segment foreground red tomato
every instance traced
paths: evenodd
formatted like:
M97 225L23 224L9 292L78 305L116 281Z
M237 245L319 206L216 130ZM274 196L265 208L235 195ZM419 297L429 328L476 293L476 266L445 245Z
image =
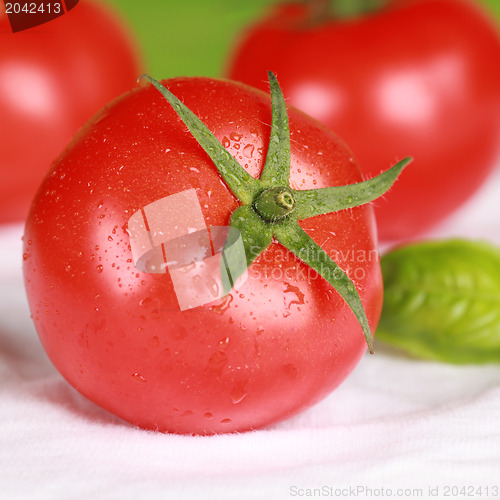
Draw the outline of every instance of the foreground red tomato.
M364 173L377 174L397 159L409 154L415 157L415 164L386 197L375 204L380 239L393 240L412 237L428 229L449 214L477 190L500 157L500 40L492 24L472 3L460 0L397 0L381 11L362 17L340 21L329 19L312 23L307 21L307 7L296 5L280 5L267 17L248 30L235 53L227 73L232 78L265 90L267 69L276 72L289 102L320 120L341 136L352 150Z
M355 366L366 348L361 325L337 291L324 279L275 240L250 265L246 281L223 299L180 311L171 275L142 272L134 264L131 218L149 204L194 188L207 226L227 226L239 204L209 158L167 102L150 84L129 92L102 111L82 129L53 167L34 200L24 235L24 269L27 292L34 321L46 351L63 376L84 395L115 414L142 427L182 433L214 433L258 428L289 416L321 399L340 383ZM260 175L270 139L271 108L268 95L241 84L202 78L178 78L164 84L202 119L251 179ZM372 207L365 205L299 221L303 229L345 270L356 285L372 331L376 328L382 302L382 287ZM330 131L296 110L290 109L291 151L290 188L303 190L357 183L362 177L349 151ZM180 209L169 216L180 225L185 213ZM157 236L156 228L149 219L151 239Z
M92 1L82 1L69 12L54 20L40 26L15 33L11 32L7 16L2 12L0 16L0 222L24 220L38 186L51 163L61 152L77 129L106 103L133 86L139 72L139 60L129 35L111 12Z

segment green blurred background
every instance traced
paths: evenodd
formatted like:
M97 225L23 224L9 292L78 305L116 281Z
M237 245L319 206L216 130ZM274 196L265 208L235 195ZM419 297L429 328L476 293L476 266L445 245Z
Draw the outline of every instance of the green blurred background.
M266 11L277 0L245 0L241 1L229 0L100 0L115 7L125 19L138 39L145 59L145 70L157 79L178 76L222 76L225 62L238 35L243 28ZM500 25L500 0L474 0L491 11Z
M147 71L156 78L167 78L177 76L221 76L228 51L242 28L265 11L267 7L273 4L275 0L248 0L244 1L226 0L101 0L116 8L127 22L138 39L144 55Z

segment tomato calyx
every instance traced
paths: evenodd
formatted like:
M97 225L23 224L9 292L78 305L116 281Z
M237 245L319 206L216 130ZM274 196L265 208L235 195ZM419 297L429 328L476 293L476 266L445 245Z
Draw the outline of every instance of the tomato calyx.
M382 195L388 190L411 159L407 158L376 177L355 184L306 190L296 190L289 187L290 169L290 131L285 101L275 75L268 71L271 94L272 120L269 144L264 165L259 180L252 177L223 146L203 122L173 94L160 83L148 75L140 76L151 82L173 108L200 145L212 160L225 183L242 204L230 216L230 226L238 230L242 240L247 267L276 240L322 276L342 297L355 315L362 328L369 350L373 353L373 339L364 308L357 290L351 279L335 262L299 225L300 220L366 204ZM242 256L230 252L231 242L226 240L224 265L231 269L237 268ZM232 284L225 283L225 291L229 294ZM240 269L240 277L247 269ZM239 277L233 274L233 283ZM227 261L235 258L234 264Z

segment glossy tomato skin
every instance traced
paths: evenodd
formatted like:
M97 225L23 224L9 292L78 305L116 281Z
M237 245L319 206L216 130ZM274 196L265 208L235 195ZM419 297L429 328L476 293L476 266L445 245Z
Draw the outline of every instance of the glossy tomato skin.
M37 188L52 162L62 151L76 131L106 103L133 87L141 71L140 57L131 37L114 13L96 2L85 1L55 20L24 31L12 33L6 15L0 16L0 222L24 221Z
M352 370L366 349L363 333L352 312L330 285L276 242L271 245L250 267L248 280L224 299L180 312L169 274L149 274L138 271L134 264L127 224L131 215L153 201L194 187L208 226L225 226L239 203L221 179L215 167L162 96L149 84L126 94L97 115L79 133L53 167L34 200L24 235L24 276L31 310L39 336L54 365L75 388L105 409L141 427L171 432L208 434L253 429L279 421L313 404L334 389ZM196 113L243 167L254 177L260 174L269 139L271 116L269 95L249 87L227 81L198 78L178 78L163 83ZM372 330L376 328L382 304L382 288L372 207L366 206L304 220L301 225L350 275L359 290ZM294 109L290 109L291 135L291 187L306 189L357 182L362 178L349 150L328 129Z
M265 89L266 70L275 71L290 103L318 119L340 135L352 150L364 174L378 174L405 156L414 156L412 167L383 198L374 203L381 241L391 241L415 237L443 219L472 195L485 180L500 156L500 40L497 32L487 17L467 0L402 0L394 2L386 9L371 15L342 22L333 20L313 25L305 23L306 12L303 7L283 5L248 30L240 41L227 70L228 77Z

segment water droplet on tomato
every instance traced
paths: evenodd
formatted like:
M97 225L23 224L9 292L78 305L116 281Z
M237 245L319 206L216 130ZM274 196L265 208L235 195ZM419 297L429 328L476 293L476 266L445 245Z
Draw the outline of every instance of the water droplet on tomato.
M132 376L133 380L139 383L143 383L146 382L146 379L140 374L136 372L137 373L132 374Z
M219 342L219 347L222 349L226 349L230 341L230 338L228 337L226 337L220 341Z
M142 306L146 307L152 303L153 299L150 297L146 297L140 301L139 304L141 306Z
M103 271L103 267L102 265L98 265L96 268L97 272L100 273Z
M286 308L289 309L291 305L296 304L296 305L300 305L304 304L304 293L297 287L288 283L285 283L286 287L284 291L284 293L289 294L293 294L297 298L292 298L288 304L286 304L286 298L285 301Z
M246 384L246 380L245 382L237 384L231 391L231 397L233 404L237 404L241 402L247 395L247 393L245 389Z
M209 412L206 412L204 415L204 417L208 419L212 419L213 418L213 414Z
M252 158L254 152L255 146L252 144L247 144L243 149L243 154L248 158Z
M228 424L232 421L231 420L230 418L224 418L226 419L222 419L220 422L220 423L224 424Z
M210 307L211 310L220 314L222 314L229 309L231 303L234 297L230 294L222 298L219 303L216 304L211 306Z

